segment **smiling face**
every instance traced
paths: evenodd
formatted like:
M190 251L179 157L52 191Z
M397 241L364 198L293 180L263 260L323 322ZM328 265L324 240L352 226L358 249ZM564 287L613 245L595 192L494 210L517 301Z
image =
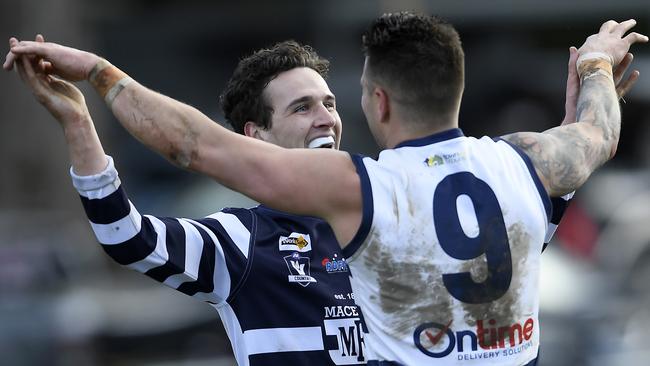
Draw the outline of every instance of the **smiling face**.
M263 93L266 103L272 110L270 129L265 129L252 122L247 122L245 130L246 135L254 137L286 148L301 148L320 147L338 149L340 144L342 125L337 111L335 98L324 79L313 69L306 67L299 67L281 73L269 82Z

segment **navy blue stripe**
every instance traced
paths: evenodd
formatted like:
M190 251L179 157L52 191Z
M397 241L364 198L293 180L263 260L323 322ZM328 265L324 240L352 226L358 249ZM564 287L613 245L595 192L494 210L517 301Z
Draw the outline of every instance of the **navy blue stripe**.
M561 197L553 197L551 198L553 210L550 222L558 226L568 206L570 201L565 199Z
M226 301L229 301L231 295L237 291L243 282L243 278L246 272L246 266L248 262L246 258L237 245L230 237L219 221L214 219L204 219L200 222L211 229L219 239L228 270L228 274L230 275L230 290L228 298ZM250 259L250 250L252 246L251 242L249 240L248 254Z
M363 161L363 156L356 154L351 156L353 162L360 179L362 195L362 205L363 209L362 216L362 221L358 231L351 241L346 247L342 249L342 255L346 258L350 258L358 249L368 236L372 224L374 208L374 204L372 194L372 189L367 171Z
M521 157L527 166L533 180L536 186L544 205L546 212L548 221L551 219L552 208L552 204L551 200L542 183L530 158L522 149L506 140L498 137L492 140L499 141L503 141L513 148Z
M224 208L221 212L228 214L232 214L232 215L236 216L243 225L245 227L250 230L252 224L253 216L249 209L237 208Z
M424 137L412 140L408 140L400 143L394 148L398 148L408 146L415 147L424 146L455 138L464 136L462 130L458 128L453 128Z
M235 214L242 223L244 223L250 234L248 257L244 257L239 248L225 248L222 246L226 260L227 267L231 280L231 287L229 295L226 300L230 304L244 286L251 272L256 248L258 219L253 210L243 209L238 209L238 211L229 213ZM236 282L234 286L232 284Z
M128 265L139 261L145 258L155 250L157 239L157 234L153 226L148 218L143 216L140 232L130 239L122 243L113 245L102 245L102 247L109 256L118 263L122 265Z
M105 198L99 199L90 199L80 196L83 207L89 220L94 223L99 224L109 224L119 220L127 216L130 212L130 206L126 195L121 186L117 190Z
M176 219L168 218L158 218L166 225L166 246L169 258L166 263L158 267L153 268L144 273L146 275L160 282L164 281L169 277L176 274L183 273L185 268L186 244L185 231L181 225Z
M199 265L197 281L187 282L180 285L177 290L191 296L195 295L197 292L210 293L214 290L214 282L213 282L215 266L215 245L209 235L204 230L204 229L192 223L199 232L203 240L203 248Z
M402 364L395 361L382 361L370 360L367 362L367 366L403 366Z

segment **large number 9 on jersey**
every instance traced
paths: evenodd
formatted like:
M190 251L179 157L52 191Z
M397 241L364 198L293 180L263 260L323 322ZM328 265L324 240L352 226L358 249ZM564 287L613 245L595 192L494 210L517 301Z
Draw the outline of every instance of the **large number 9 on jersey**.
M451 257L461 260L470 260L485 254L487 265L487 276L483 282L478 283L473 280L469 272L443 274L443 283L451 295L462 302L476 304L491 302L503 296L509 288L512 275L512 263L508 237L502 212L495 194L487 183L468 172L459 172L445 177L436 187L433 200L433 213L434 225L441 248ZM458 211L457 200L463 194L470 198L473 204L479 229L478 235L474 237L468 237L463 230Z

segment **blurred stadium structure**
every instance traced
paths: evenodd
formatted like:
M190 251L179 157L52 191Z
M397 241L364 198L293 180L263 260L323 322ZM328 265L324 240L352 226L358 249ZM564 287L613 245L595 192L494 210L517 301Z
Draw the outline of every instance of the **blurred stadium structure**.
M3 0L0 4L0 40L15 36L29 40L39 31L48 39L100 53L149 87L196 106L217 121L222 119L216 98L240 56L288 37L312 45L332 62L330 81L345 125L343 148L354 153L377 154L359 106L361 66L360 35L370 20L383 12L408 9L440 14L458 27L467 55L467 87L460 121L467 135L495 135L520 130L544 130L562 120L568 46L578 45L606 19L637 18L639 32L650 34L650 9L646 0L594 1L423 1L274 1L262 2L115 0L107 2L74 0ZM0 364L10 365L230 365L234 363L226 336L214 309L112 263L96 243L69 180L66 150L58 126L21 86L15 74L0 75L1 136L0 163ZM638 47L633 66L641 71L641 80L626 99L622 137L617 158L596 174L578 194L554 242L543 257L541 365L608 365L641 364L650 358L646 343L650 333L650 153L650 47ZM91 90L84 89L106 151L114 156L129 194L142 212L171 216L201 217L226 206L252 205L250 201L192 173L182 172L139 145L124 132Z

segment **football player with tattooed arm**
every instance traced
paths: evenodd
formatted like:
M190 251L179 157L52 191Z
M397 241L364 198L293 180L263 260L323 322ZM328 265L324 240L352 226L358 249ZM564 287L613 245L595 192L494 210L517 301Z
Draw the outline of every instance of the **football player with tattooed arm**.
M456 127L463 86L463 54L457 34L451 25L429 16L400 13L386 15L375 21L363 39L367 58L362 79L362 106L377 142L385 148L377 161L330 150L284 149L252 139L246 139L215 124L199 112L144 88L118 69L91 54L51 44L23 42L11 48L12 54L44 58L43 68L72 81L88 78L121 122L133 134L177 164L202 172L262 202L291 212L322 217L329 222L354 271L352 283L370 331L365 340L372 363L417 365L437 361L443 364L535 364L540 331L537 323L539 260L550 212L549 196L560 196L578 188L593 170L614 155L621 121L611 67L619 66L632 43L647 41L647 37L634 33L623 37L635 22L608 22L580 48L578 66L581 85L575 122L541 133L519 133L498 140L468 138ZM35 76L28 60L23 57L24 77L39 98L58 119L45 90L53 82L50 76ZM304 172L301 182L283 180L292 171ZM103 171L106 160L85 170L85 175ZM443 159L443 164L425 164L433 156ZM98 162L105 155L94 154Z

